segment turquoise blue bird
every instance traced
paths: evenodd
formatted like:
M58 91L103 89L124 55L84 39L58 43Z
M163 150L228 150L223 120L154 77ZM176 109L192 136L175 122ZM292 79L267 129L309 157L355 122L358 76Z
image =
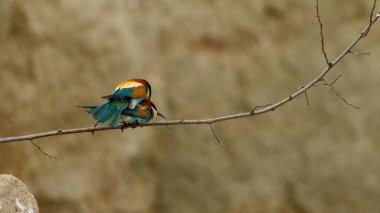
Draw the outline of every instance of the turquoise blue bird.
M127 124L131 124L135 123L136 124L145 123L157 117L157 116L161 116L162 118L166 119L164 115L157 110L157 108L154 103L148 100L144 100L141 102L133 109L126 108L122 110L121 115L122 124L123 123ZM81 106L90 110L94 109L98 106Z
M113 94L101 97L109 101L99 106L80 106L83 108L88 108L87 112L93 116L96 121L95 126L100 123L103 123L107 121L110 126L116 127L121 114L124 109L128 109L132 110L136 108L136 106L144 100L150 100L151 94L151 87L147 80L141 79L132 79L123 82L118 85L112 93Z
M157 117L157 116L161 116L162 118L166 119L164 115L160 113L154 103L148 100L143 100L142 102L133 109L126 108L122 111L121 116L123 123L137 123L137 124L141 123L145 123Z

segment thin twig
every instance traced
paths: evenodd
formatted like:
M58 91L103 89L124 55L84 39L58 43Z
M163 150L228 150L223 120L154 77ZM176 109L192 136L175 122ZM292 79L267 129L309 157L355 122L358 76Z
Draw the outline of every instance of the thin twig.
M376 7L377 0L374 0L370 15L369 16L369 23L373 22L373 17L374 11ZM367 35L371 28L371 25L370 25L367 30L362 33L363 38L364 37L367 36ZM378 17L380 13L380 11L376 16L375 18L379 18Z
M321 42L321 46L322 52L326 61L326 62L329 67L331 66L331 63L328 59L327 52L326 54L325 47L325 43L323 30L323 26L320 15L319 10L319 0L317 0L316 6L317 18L319 23L320 29Z
M307 93L306 91L304 92L305 96L307 105L310 106L310 104ZM302 86L297 89L298 90L299 90L303 88L303 86Z
M341 74L336 78L330 83L329 83L325 80L323 80L324 84L322 85L331 86L337 82L342 76Z
M215 132L213 128L211 122L209 125L211 130L213 134L213 135L217 141L221 146L224 146L224 144L220 141Z
M29 142L34 146L45 155L45 156L50 158L51 159L57 159L57 157L51 155L45 152L41 147L34 143L32 139L30 139Z
M251 111L240 113L230 115L207 119L195 120L187 120L183 119L179 120L175 120L161 121L151 122L140 124L143 126L153 126L164 125L168 126L173 125L188 125L211 124L219 122L253 116L273 111L279 107L289 102L300 95L304 93L319 82L324 79L324 76L338 63L345 57L360 40L364 38L363 33L367 35L372 25L378 21L380 14L377 14L365 27L338 56L325 68L321 72L321 73L311 80L300 87L300 89L283 99L273 104L268 105L265 107ZM0 143L5 143L19 141L30 140L47 137L60 135L81 133L86 132L92 132L108 130L115 129L120 129L125 125L120 125L116 127L103 126L79 128L56 131L52 131L35 134L12 137L0 138ZM377 4L375 0L374 5Z
M366 55L370 56L371 52L355 52L349 51L350 54L361 56L359 55Z
M323 86L329 86L330 88L330 92L333 93L341 99L346 104L356 109L360 109L361 108L350 103L341 95L335 90L334 85L342 76L343 75L339 75L337 78L330 83L326 82L328 81L323 80L324 82Z
M309 97L308 99L307 91L304 92L306 100L308 106L310 106Z
M343 97L333 88L333 91L337 97L338 96L342 101L346 102L344 103L356 109L360 109L361 108L350 103Z

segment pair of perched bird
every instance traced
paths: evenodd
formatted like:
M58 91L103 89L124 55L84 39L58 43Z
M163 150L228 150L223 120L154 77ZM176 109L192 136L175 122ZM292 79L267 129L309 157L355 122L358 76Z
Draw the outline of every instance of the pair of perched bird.
M122 82L118 85L112 93L113 94L101 97L109 101L99 106L79 106L83 108L86 108L88 113L92 115L96 121L95 126L100 123L103 123L107 121L110 126L116 127L120 118L122 118L123 123L144 123L154 118L158 115L165 118L157 109L153 102L150 101L151 96L152 92L150 84L146 80L142 79L133 79Z

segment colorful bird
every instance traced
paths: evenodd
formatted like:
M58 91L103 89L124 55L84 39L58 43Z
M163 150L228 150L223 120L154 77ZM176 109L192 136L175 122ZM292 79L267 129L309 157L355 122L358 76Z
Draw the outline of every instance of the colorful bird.
M154 103L148 100L143 100L143 101L133 109L126 108L122 110L121 115L122 122L128 124L134 123L138 124L141 123L145 123L159 116L164 117L162 118L166 119L164 115L160 113ZM97 106L82 106L80 107L87 108L90 110L97 108Z
M158 116L157 115L162 117L166 119L164 115L159 112L153 102L152 102L148 100L143 100L142 102L133 109L126 108L121 112L121 116L123 123L145 123L152 119L156 118Z
M112 93L113 94L101 97L109 101L99 106L80 106L83 108L88 108L87 112L91 114L97 122L93 125L95 126L99 123L103 123L107 121L109 125L114 127L118 125L117 124L123 110L127 108L133 110L142 100L149 100L151 96L151 87L147 80L141 79L132 79L123 82L118 85Z

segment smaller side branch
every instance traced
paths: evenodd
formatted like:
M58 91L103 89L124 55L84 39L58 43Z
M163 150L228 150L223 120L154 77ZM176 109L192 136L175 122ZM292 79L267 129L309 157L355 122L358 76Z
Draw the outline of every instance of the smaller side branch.
M374 0L370 15L369 16L369 24L370 22L368 29L362 33L362 37L368 36L367 35L371 28L371 23L373 23L376 19L377 18L380 16L380 12L379 12L374 19L373 15L374 17L374 11L376 7L377 0Z
M341 95L335 90L334 85L342 76L343 75L339 75L335 80L330 83L326 82L328 81L323 80L324 82L323 86L328 86L330 87L330 91L336 95L338 97L347 105L352 107L356 109L360 109L361 108L350 103Z
M308 99L307 91L304 92L305 95L307 106L310 106L309 97Z
M319 0L317 0L316 7L317 17L319 24L320 28L321 44L322 54L323 52L324 57L328 67L331 67L332 65L328 58L327 54L325 50L325 42L323 30L323 26L320 15L319 10Z
M224 144L220 141L215 132L213 128L212 123L209 124L211 130L213 134L213 135L217 141L221 146L224 146Z
M360 109L361 108L350 103L343 97L334 89L333 90L333 91L335 94L337 96L346 104L356 109Z
M35 142L31 139L28 141L34 146L47 157L51 159L56 159L58 158L45 152L41 147L34 143Z
M364 55L370 56L371 52L354 52L350 50L348 53L359 56Z

